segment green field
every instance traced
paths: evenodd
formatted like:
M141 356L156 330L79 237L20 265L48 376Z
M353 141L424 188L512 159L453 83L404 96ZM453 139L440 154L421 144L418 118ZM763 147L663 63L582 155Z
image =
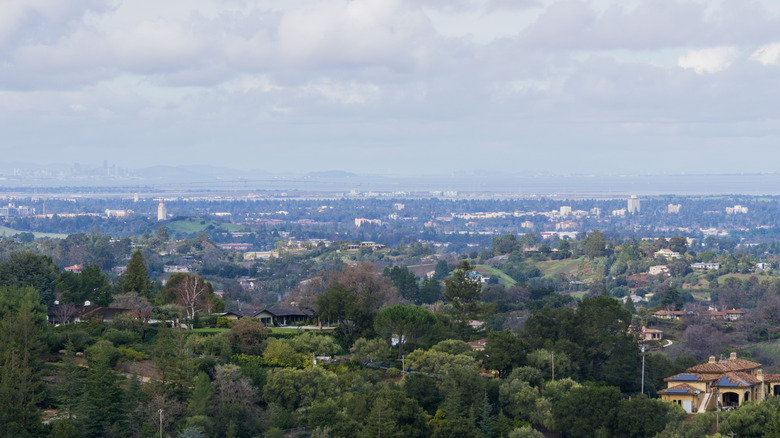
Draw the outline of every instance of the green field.
M226 328L199 328L192 331L195 333L222 333L230 330Z
M514 286L517 282L508 275L502 271L498 269L491 267L487 265L476 265L476 270L481 273L489 274L497 277L500 279L500 283L506 287Z
M579 265L584 260L584 256L576 259L554 260L544 261L535 263L535 266L543 272L544 276L549 277L553 277L559 274L572 275L577 273Z
M170 222L165 226L172 232L183 234L191 234L206 231L209 227L223 231L230 232L234 232L242 230L244 227L241 225L230 223L220 223L209 219L193 218L188 218Z
M68 234L48 233L32 232L35 238L44 238L63 239L68 237ZM0 236L7 236L9 237L24 232L3 226L0 226Z

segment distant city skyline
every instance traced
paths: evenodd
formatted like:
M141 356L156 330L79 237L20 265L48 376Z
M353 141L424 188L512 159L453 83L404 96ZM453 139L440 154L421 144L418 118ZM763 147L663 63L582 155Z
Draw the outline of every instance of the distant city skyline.
M771 1L465 0L198 0L72 1L4 2L0 4L0 146L3 162L100 166L105 160L122 168L197 165L300 174L334 170L373 175L444 175L466 171L515 173L604 174L728 174L778 171L780 135L780 5Z

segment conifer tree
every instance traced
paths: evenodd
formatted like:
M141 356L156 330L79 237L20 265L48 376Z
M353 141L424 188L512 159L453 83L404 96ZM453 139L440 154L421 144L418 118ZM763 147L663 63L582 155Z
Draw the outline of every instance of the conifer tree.
M121 289L122 293L135 292L142 296L148 297L150 289L150 283L145 260L143 256L139 250L136 250L133 254L127 266L127 270L122 281L122 285Z

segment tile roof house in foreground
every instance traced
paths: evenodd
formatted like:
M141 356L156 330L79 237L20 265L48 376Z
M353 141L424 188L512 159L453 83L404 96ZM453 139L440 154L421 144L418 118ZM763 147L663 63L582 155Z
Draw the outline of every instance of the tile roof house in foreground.
M767 397L780 395L780 374L762 374L761 364L736 357L736 353L732 352L728 359L717 361L714 356L710 357L708 362L688 368L685 373L678 374L664 379L669 384L667 388L658 392L662 400L679 404L687 413L699 413L715 410L719 401L725 409L740 407L744 402L754 400L761 401Z

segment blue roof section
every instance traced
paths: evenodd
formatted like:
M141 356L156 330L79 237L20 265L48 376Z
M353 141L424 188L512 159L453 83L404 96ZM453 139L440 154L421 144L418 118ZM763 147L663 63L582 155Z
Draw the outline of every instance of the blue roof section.
M694 374L680 374L678 375L674 376L670 379L672 380L677 381L698 381L700 380L698 375Z
M686 388L685 388L673 387L675 388L670 388L665 391L668 393L682 393L687 394L691 392L690 389ZM701 392L697 390L696 392Z
M718 381L717 386L722 387L730 387L749 386L753 385L737 377L733 377L733 381L727 376L722 376Z

